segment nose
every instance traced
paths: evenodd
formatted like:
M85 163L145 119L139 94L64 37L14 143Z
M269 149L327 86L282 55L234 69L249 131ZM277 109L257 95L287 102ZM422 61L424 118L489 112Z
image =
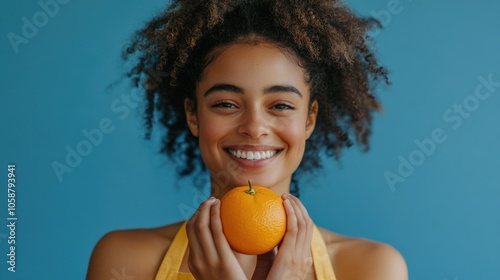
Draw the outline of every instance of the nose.
M264 110L257 108L248 108L242 113L241 121L238 127L238 132L239 134L252 139L258 139L269 134L270 130L270 123L269 118Z

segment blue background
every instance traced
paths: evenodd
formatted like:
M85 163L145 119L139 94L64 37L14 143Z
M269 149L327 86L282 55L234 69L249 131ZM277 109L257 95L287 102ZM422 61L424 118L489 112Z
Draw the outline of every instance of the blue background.
M30 21L43 9L36 1L3 1L1 11L1 97L0 148L2 177L0 203L0 279L84 279L92 247L104 233L115 229L159 226L186 218L206 196L206 192L192 188L190 179L176 182L174 166L157 152L159 142L143 140L141 103L135 109L120 100L120 96L134 93L124 83L109 89L123 71L120 54L131 33L165 6L164 1L68 1L33 34L26 44L19 44L17 54L7 36L10 31L22 36L23 16ZM390 68L393 86L381 89L379 95L386 109L375 118L371 150L363 155L357 147L344 152L341 162L327 161L324 170L302 190L302 199L317 224L342 234L367 238L389 243L403 254L407 262L411 279L500 279L500 129L500 86L493 87L490 96L473 105L473 96L480 76L500 82L499 2L483 0L478 2L426 1L351 0L346 2L359 14L379 17L385 27L375 38L382 63ZM85 139L82 130L92 131L107 117L115 129L106 135L72 171L58 179L51 166L54 161L65 163L66 147L74 149ZM17 186L17 229L16 273L7 272L7 193L6 170L9 163L16 164ZM415 165L413 173L391 187L384 175L387 171L398 175L401 157L408 161L412 154ZM435 128L443 130L445 140L427 154L421 153L415 141L429 138ZM467 119L451 111L452 121L442 116L456 104L463 104L465 100L469 109ZM488 91L484 86L480 91L485 95Z

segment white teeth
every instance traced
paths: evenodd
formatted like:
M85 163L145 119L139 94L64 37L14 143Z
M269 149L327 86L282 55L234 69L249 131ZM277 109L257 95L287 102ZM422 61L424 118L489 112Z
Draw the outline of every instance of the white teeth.
M268 151L257 151L253 152L251 151L247 151L233 150L229 149L229 151L232 155L236 157L254 161L259 160L270 158L276 154L278 150Z

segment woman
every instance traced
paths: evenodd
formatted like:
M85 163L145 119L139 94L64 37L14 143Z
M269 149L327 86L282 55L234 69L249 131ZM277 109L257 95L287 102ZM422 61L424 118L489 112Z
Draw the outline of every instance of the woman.
M298 197L297 174L321 168L319 153L338 157L342 148L352 145L352 139L367 148L372 115L380 106L373 94L376 82L383 80L388 84L387 71L379 66L371 49L366 33L376 22L354 16L347 8L336 1L185 1L176 1L163 13L137 33L125 56L137 55L137 64L129 73L137 87L142 81L147 95L146 124L148 137L152 129L154 112L160 113L160 121L166 128L163 151L178 162L179 174L183 176L209 169L212 196L201 204L189 221L152 229L125 230L108 233L97 244L90 261L87 279L112 279L114 271L125 271L133 279L368 279L407 279L406 265L400 254L390 246L367 240L346 237L315 226ZM231 250L223 233L219 214L221 197L233 187L246 184L247 180L269 188L282 196L287 216L287 231L280 245L270 252L258 256L241 254ZM147 74L151 72L162 72L161 79Z

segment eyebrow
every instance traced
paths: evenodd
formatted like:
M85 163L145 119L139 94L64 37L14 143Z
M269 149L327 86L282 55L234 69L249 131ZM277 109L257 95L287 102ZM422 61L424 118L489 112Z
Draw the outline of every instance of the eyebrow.
M301 98L303 97L300 91L295 87L291 85L275 85L270 87L269 87L264 90L264 94L277 93L284 92L288 92L297 94Z
M241 88L237 86L225 83L219 83L214 85L207 90L204 95L205 96L212 94L218 91L225 91L232 92L238 94L244 94L244 90ZM281 93L285 93L287 92L297 94L301 99L303 96L299 90L295 87L291 85L275 85L264 89L264 94Z
M239 94L243 94L244 92L242 88L230 84L224 83L220 83L214 85L207 90L204 95L205 96L212 94L215 92L220 91L226 91L235 93Z

